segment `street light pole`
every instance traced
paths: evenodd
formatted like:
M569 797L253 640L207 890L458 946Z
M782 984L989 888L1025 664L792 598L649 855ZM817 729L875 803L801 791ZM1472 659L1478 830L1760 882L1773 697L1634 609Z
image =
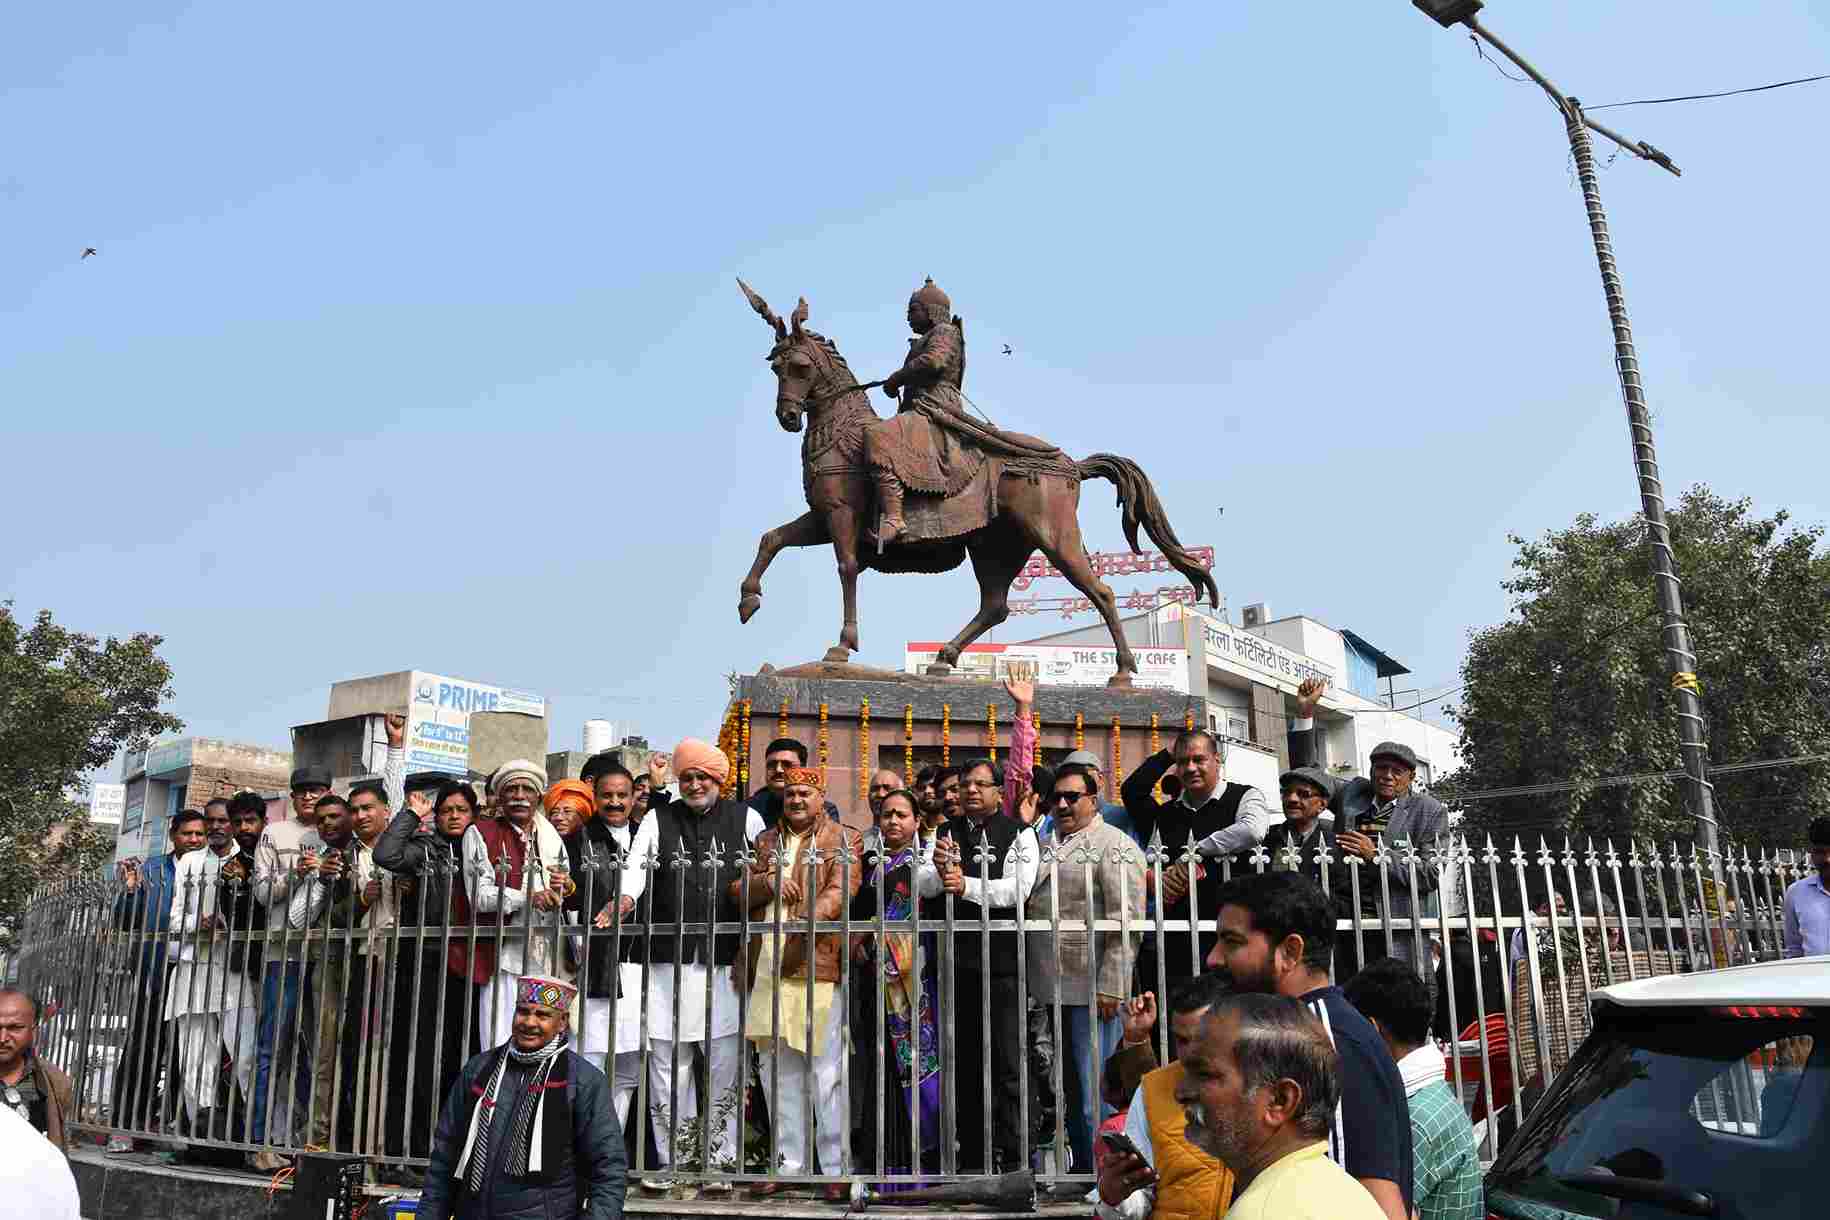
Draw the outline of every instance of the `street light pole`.
M1718 824L1714 815L1713 790L1707 777L1708 755L1695 655L1684 617L1682 594L1670 541L1656 452L1621 282L1600 197L1590 129L1602 134L1626 150L1679 176L1681 172L1663 152L1644 142L1631 141L1586 116L1576 98L1567 97L1537 69L1482 26L1475 16L1481 0L1413 0L1414 5L1446 27L1461 23L1513 63L1545 91L1562 114L1581 187L1614 339L1616 368L1627 413L1634 466L1639 485L1672 689L1677 701L1677 723L1687 805L1696 823L1698 844L1707 854L1719 897L1721 888Z

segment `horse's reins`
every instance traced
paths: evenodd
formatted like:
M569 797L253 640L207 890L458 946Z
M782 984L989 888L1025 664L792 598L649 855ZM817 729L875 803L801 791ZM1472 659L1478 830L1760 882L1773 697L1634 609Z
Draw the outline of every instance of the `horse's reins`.
M819 395L812 396L793 401L793 405L797 406L804 410L808 410L816 406L820 406L849 394L879 388L885 383L881 380L841 388Z
M823 405L851 393L867 391L881 387L886 382L879 380L842 388L822 394L797 400L793 404L804 410ZM997 427L965 394L963 390L958 390L960 398L980 416L988 426Z

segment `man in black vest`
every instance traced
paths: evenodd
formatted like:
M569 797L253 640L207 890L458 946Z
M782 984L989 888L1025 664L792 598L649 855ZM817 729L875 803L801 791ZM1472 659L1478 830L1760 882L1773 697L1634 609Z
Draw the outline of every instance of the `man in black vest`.
M917 873L917 888L924 900L952 895L952 914L958 926L952 949L953 1003L945 1016L956 1051L956 1116L961 1172L1006 1172L1024 1168L1020 1130L1019 1068L1024 1007L1019 1001L1017 934L1013 931L983 933L973 930L981 919L1015 921L1037 878L1041 850L1035 832L1001 810L1002 775L996 762L986 759L970 763L961 771L961 815L944 823ZM986 1115L990 1112L994 1157L984 1145ZM936 900L930 907L933 917L944 917L944 905ZM984 1086L986 1056L991 1064L989 1097ZM990 1040L983 1031L989 1013Z
M760 814L722 793L729 778L730 762L718 747L688 737L671 756L682 796L649 814L656 820L656 859L667 863L683 852L690 862L682 888L677 871L663 866L645 888L631 921L655 926L647 947L649 974L647 1022L650 1105L662 1167L675 1161L675 1140L696 1117L699 1131L711 1130L710 1146L680 1169L695 1170L708 1151L710 1171L739 1171L738 1119L744 1083L739 1003L735 973L740 933L682 935L670 930L682 923L738 922L740 914L733 886L741 876L740 853L762 830ZM694 1066L696 1043L710 1075L710 1097L700 1097L701 1074ZM699 1192L687 1186L674 1190L674 1198L690 1199ZM659 1181L644 1180L643 1188L654 1193L666 1189ZM720 852L715 867L707 867L714 842ZM705 1017L710 990L710 1027ZM714 1126L715 1114L726 1121Z
M1250 850L1265 840L1272 811L1264 794L1253 786L1223 782L1221 747L1213 734L1196 728L1180 733L1170 748L1144 761L1124 782L1120 794L1140 840L1147 845L1160 833L1165 854L1160 893L1154 865L1146 872L1146 890L1161 909L1164 920L1200 919L1206 926L1195 938L1189 931L1165 931L1159 944L1149 937L1138 955L1139 988L1163 994L1179 980L1201 973L1203 961L1215 943L1221 873L1203 863ZM1159 804L1151 791L1172 767L1183 788L1174 800ZM1181 857L1191 846L1200 858L1192 869Z

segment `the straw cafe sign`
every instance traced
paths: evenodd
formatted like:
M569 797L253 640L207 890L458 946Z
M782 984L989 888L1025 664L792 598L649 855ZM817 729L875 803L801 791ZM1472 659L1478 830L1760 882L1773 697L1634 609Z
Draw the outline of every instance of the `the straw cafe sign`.
M962 650L958 666L961 675L1000 680L1008 674L1013 663L1031 667L1038 682L1049 685L1102 687L1117 671L1116 650L1097 646L975 643ZM1139 668L1133 679L1139 687L1188 693L1187 653L1184 649L1138 647L1135 652ZM905 673L921 673L936 660L941 645L937 642L909 642L905 650Z

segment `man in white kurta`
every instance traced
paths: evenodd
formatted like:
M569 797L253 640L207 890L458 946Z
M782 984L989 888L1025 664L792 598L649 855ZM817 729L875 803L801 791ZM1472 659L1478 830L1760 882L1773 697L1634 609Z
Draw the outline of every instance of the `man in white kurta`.
M645 1008L649 1074L649 1102L662 1164L673 1165L677 1158L697 1165L706 1148L675 1148L689 1121L702 1113L694 1044L698 1044L711 1078L711 1096L705 1104L711 1131L710 1159L714 1170L734 1171L740 1148L738 1137L744 1082L739 1000L731 953L737 935L724 936L711 961L705 960L703 932L684 938L679 961L669 924L701 922L708 911L726 922L735 916L735 902L726 896L727 885L739 875L738 851L763 831L761 814L721 797L731 762L719 748L691 738L683 740L671 756L682 797L643 819L642 829L654 824L658 876L651 878L636 918L654 923L648 945L648 996ZM715 839L721 855L717 871L702 866ZM672 868L674 851L681 851L695 863L685 871ZM659 1182L643 1181L645 1190L663 1189Z
M463 837L464 878L479 930L479 943L493 939L498 924L502 928L494 978L478 990L478 1027L479 1044L488 1047L506 1042L514 1014L515 983L523 974L550 975L557 973L554 950L558 927L564 919L563 902L575 886L566 873L567 857L563 842L541 810L545 779L544 767L523 759L504 764L493 776L489 790L495 816L477 819Z
M642 1056L642 1005L644 968L640 962L620 962L617 971L619 996L613 998L581 998L582 1014L579 1043L583 1056L604 1071L611 1084L611 1099L620 1123L626 1128L633 1097L638 1087ZM597 817L608 827L623 861L620 886L622 919L632 920L638 901L644 892L655 852L655 822L648 818L637 828L630 824L634 795L634 776L618 762L601 768L593 781ZM590 921L596 929L611 929L615 913L606 899ZM591 953L611 952L611 939L593 939Z
M169 957L173 967L164 992L164 1019L173 1024L178 1052L180 1091L193 1134L213 1133L212 1111L220 1079L223 1048L228 1049L243 1096L250 1096L255 1050L255 994L243 975L228 969L229 946L222 937L225 922L217 916L225 862L241 858L226 805L212 804L204 820L206 847L179 855L175 868L170 926L174 934ZM186 823L187 839L197 824Z

